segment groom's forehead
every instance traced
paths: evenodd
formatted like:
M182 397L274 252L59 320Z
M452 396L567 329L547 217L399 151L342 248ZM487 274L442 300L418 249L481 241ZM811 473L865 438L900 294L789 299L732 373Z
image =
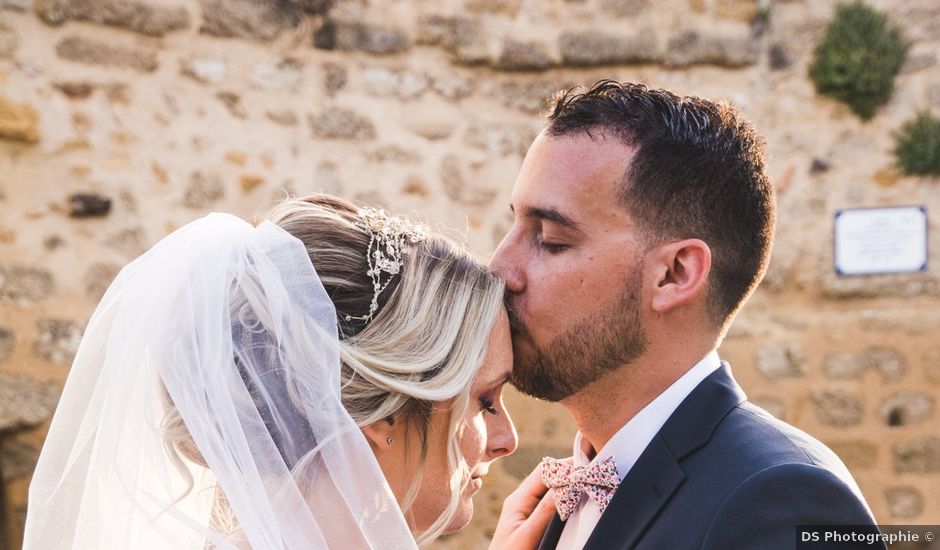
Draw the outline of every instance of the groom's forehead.
M573 219L576 211L616 202L617 194L633 156L633 149L617 140L605 138L594 138L581 134L551 137L542 134L536 140L526 159L513 193L513 203L516 208L528 207L535 213L556 213ZM549 216L539 216L554 222Z

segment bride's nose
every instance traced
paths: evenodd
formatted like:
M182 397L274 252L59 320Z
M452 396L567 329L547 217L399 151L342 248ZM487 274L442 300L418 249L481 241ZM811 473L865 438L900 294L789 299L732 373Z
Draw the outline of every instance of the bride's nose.
M513 453L517 449L518 439L516 430L511 418L505 408L499 416L494 417L488 430L487 447L487 453L492 460L506 456Z

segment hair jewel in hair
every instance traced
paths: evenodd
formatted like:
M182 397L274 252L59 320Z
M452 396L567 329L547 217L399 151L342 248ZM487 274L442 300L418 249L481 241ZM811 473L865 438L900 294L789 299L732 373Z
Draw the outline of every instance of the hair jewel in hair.
M372 278L374 291L368 314L361 316L346 315L347 322L354 319L370 322L378 309L378 298L391 281L392 277L400 272L403 262L402 256L407 252L406 245L420 242L425 239L425 226L414 224L404 217L390 215L382 209L365 207L358 210L358 214L361 219L359 225L370 232L370 241L367 251L368 269L367 274ZM383 274L388 275L383 283Z

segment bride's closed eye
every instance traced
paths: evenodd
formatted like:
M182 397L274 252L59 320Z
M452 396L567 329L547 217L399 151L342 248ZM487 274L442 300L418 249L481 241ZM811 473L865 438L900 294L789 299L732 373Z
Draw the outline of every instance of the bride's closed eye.
M500 414L500 411L496 408L494 399L488 398L482 398L481 401L481 408L488 413L496 416Z

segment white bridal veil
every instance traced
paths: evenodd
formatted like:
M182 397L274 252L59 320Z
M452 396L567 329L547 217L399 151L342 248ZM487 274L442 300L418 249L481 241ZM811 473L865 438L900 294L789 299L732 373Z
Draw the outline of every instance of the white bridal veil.
M172 233L120 272L92 316L73 364L30 487L24 548L31 550L70 549L208 549L415 548L414 539L367 442L340 402L340 367L336 313L300 241L269 221L255 227L229 214L210 214Z

